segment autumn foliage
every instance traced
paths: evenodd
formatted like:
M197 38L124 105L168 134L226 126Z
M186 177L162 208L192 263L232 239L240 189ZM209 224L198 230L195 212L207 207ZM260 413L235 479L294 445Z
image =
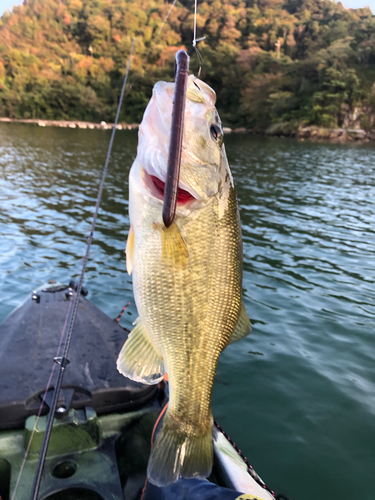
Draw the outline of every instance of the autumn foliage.
M375 103L375 18L368 8L351 10L329 0L200 0L198 4L197 37L208 37L198 45L203 59L201 76L217 91L219 111L225 124L243 125L257 129L264 129L275 123L314 124L328 127L345 125L357 118L364 127L371 128ZM160 79L173 79L175 53L180 46L190 48L193 36L193 0L177 2L162 30L162 24L172 4L158 0L25 0L24 4L3 15L0 21L0 115L15 118L74 119L98 121L113 121L133 37L137 37L126 98L120 119L127 122L138 122L149 99L153 84ZM197 74L199 67L198 57L192 56L191 69Z

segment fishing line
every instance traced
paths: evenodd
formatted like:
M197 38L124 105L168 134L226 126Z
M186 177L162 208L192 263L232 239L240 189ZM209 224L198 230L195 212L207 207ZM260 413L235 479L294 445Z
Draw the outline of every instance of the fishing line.
M204 61L197 47L197 43L206 39L206 35L198 39L196 37L197 14L197 4L198 0L195 0L194 19L193 33L193 37L192 46L188 53L189 57L191 57L194 51L196 52L198 60L200 65L198 73L198 78L200 77L201 69L202 64L203 65Z
M157 39L163 28L174 6L177 0L174 0L163 22L161 26L157 32L155 36L151 42L149 49L145 57L146 60L151 51L151 49L153 45Z
M173 8L177 0L174 0L163 22L156 35L155 34L154 43L162 30Z
M194 28L193 43L192 41L194 49L196 46L197 41L196 38L196 33L197 15L197 0L195 0L195 4L194 19Z
M62 384L66 366L69 362L67 358L78 307L83 282L87 264L97 218L110 157L126 85L135 44L135 37L133 41L117 110L116 116L108 149L104 168L89 234L87 238L86 247L86 252L83 260L80 278L73 294L73 301L70 302L57 353L57 356L60 351L69 317L69 328L62 357L59 359L60 370L49 412L46 428L39 459L31 496L32 500L37 500L42 475L49 442L60 391ZM55 367L53 366L46 389L27 448L11 500L15 499L20 480L36 429L42 409L44 403L44 399L50 387Z
M79 281L75 291L74 300L70 302L65 322L62 330L55 360L59 355L69 317L69 330L65 345L64 354L61 358L60 364L61 366L58 380L55 389L52 404L50 408L49 417L38 464L37 474L34 481L32 495L32 499L36 500L39 489L50 436L52 429L53 419L56 409L60 390L62 383L65 368L68 363L67 355L69 350L71 338L77 312L80 295L94 232L105 179L107 171L120 111L128 76L135 43L134 37L132 45L117 112L108 149L107 155L92 222L89 234L87 240L86 253L83 259L82 269ZM51 383L56 365L54 363L42 400L20 469L13 494L10 500L15 500L20 481L23 471L31 446L45 401L46 394L50 389ZM196 40L197 8L197 0L195 0L194 21L194 30L193 45L192 49L196 51L199 61L203 63L203 60L196 46L198 41L205 40L206 36ZM177 0L174 0L162 24L158 30L154 38L153 42L154 44L164 27ZM146 56L151 52L152 44Z
M56 367L55 363L52 368L51 372L41 404L39 408L35 423L25 453L16 482L15 488L12 495L11 500L15 500L17 492L23 471L31 446L38 424L43 407L46 394L50 390L52 378ZM119 111L121 107L124 91L128 76L131 58L133 53L135 39L133 39L133 44L132 46L126 74L120 100L109 146L103 176L105 177L113 142L114 134L117 126ZM152 46L155 42L163 29L177 0L174 0L168 12L156 34L147 54L146 53L146 59L151 51ZM86 259L84 256L83 258L82 270L86 268L88 253L92 241L93 231L96 221L97 212L93 220L89 237L87 244ZM65 323L61 334L58 348L56 354L56 358L58 358L65 333L68 318L70 315L73 302L70 301ZM98 196L101 200L102 184L101 184ZM82 286L82 280L80 280L79 286L80 290ZM75 295L79 297L78 290L77 290ZM195 19L196 17L196 7L195 9Z

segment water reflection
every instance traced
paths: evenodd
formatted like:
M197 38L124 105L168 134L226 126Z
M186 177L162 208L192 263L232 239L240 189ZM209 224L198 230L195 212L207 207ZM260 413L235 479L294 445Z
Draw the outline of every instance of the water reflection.
M251 337L229 347L221 357L214 391L213 406L215 416L246 453L250 461L273 488L300 500L340 498L370 500L375 484L373 471L374 449L369 439L375 432L375 391L373 334L375 330L374 254L375 240L375 149L371 146L352 146L300 143L290 140L274 140L235 135L226 138L226 146L238 192L244 239L244 300L254 326ZM78 273L111 132L95 130L45 129L18 125L0 125L0 223L1 243L0 266L1 293L0 320L29 292L51 278L65 282ZM90 299L114 318L131 296L131 278L126 274L124 250L129 223L127 214L128 172L136 153L137 134L121 131L116 138L86 276ZM133 302L128 311L128 323L137 317Z

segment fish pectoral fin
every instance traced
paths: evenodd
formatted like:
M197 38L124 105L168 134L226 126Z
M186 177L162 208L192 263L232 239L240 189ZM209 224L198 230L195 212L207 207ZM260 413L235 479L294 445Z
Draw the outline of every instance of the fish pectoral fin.
M131 224L130 229L128 235L126 247L126 266L128 274L131 275L133 266L134 254L134 242L135 244L134 231L133 227Z
M162 246L162 263L165 265L180 269L186 268L188 264L189 258L188 250L185 242L175 221L169 228L163 227L161 232Z
M251 325L250 320L247 314L243 301L242 300L241 305L240 314L235 328L229 341L228 345L233 343L250 334L251 330Z
M161 355L157 352L148 335L139 317L133 329L121 350L117 360L117 370L121 373L132 380L151 385L156 384L162 380L164 373L164 364Z
M194 478L205 478L209 476L212 470L213 458L213 450L212 425L209 426L205 433L201 434L192 434L183 429L183 422L179 422L172 418L168 413L168 408L161 430L151 451L147 472L147 475L150 482L161 487L167 486L177 481L180 476L187 479Z

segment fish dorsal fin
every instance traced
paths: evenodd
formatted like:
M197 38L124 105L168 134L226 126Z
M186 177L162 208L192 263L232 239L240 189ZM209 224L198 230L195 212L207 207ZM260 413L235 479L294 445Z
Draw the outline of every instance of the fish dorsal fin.
M130 229L128 235L126 247L126 266L128 274L131 275L133 267L134 253L134 245L135 243L134 230L132 225L130 225Z
M235 328L229 341L228 345L233 343L250 334L251 329L251 325L250 320L247 314L243 301L241 301L241 305L240 314Z
M135 326L129 336L121 350L117 360L117 369L124 375L132 380L151 385L156 384L162 380L164 372L164 364L161 355L157 352L148 335L139 317L135 322Z
M184 269L188 266L189 258L188 250L186 244L176 223L174 221L168 229L162 224L153 223L153 228L161 232L162 250L162 264L166 266L175 268L177 270Z

